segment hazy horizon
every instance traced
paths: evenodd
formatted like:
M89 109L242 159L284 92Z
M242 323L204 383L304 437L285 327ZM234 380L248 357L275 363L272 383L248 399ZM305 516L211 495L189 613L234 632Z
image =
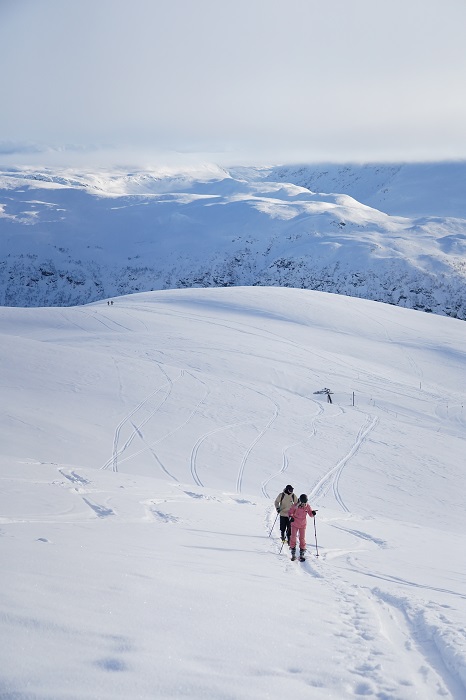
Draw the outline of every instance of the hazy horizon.
M0 119L0 162L7 163L146 165L155 161L186 163L207 159L222 164L321 162L414 162L466 159L466 99L463 88L466 52L462 34L466 21L466 6L454 0L440 4L434 0L381 4L366 0L318 2L314 0L292 0L285 5L277 0L223 2L174 0L169 5L158 0L137 0L129 5L122 0L84 0L76 4L52 0L11 2L0 2L0 52L5 68L0 79L0 88L4 97Z

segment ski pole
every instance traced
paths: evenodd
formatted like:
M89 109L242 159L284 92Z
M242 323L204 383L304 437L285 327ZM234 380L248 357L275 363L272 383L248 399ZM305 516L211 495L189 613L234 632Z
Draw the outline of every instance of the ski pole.
M316 525L316 517L314 514L314 519L313 517L314 523L315 538L316 550L316 556L319 557L317 540Z
M279 511L277 511L277 514L274 522L272 526L272 528L269 534L269 538L270 536L271 535L273 530L279 514Z

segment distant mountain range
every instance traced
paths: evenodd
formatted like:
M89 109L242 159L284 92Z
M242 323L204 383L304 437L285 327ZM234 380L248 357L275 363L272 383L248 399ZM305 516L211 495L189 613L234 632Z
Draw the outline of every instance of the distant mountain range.
M61 306L76 305L129 293L170 288L246 285L284 286L318 290L371 299L466 320L466 163L334 165L225 168L207 165L180 171L159 169L130 172L119 170L87 172L82 170L17 168L0 170L0 304L4 306Z

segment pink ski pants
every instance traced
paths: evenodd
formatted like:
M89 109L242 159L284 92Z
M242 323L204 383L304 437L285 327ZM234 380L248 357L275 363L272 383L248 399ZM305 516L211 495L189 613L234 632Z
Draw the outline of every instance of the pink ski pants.
M294 521L291 525L291 529L290 548L296 548L297 536L299 532L299 546L301 550L306 549L305 532L306 534L306 525L300 527L296 526Z

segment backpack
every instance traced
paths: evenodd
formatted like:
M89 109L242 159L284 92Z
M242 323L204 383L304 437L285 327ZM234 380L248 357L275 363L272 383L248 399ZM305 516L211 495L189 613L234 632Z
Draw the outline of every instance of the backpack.
M295 494L293 493L292 492L291 496L293 504L296 504L298 500ZM285 495L285 491L283 491L281 495L280 503L280 507L281 506L283 499ZM297 500L294 500L295 499Z

